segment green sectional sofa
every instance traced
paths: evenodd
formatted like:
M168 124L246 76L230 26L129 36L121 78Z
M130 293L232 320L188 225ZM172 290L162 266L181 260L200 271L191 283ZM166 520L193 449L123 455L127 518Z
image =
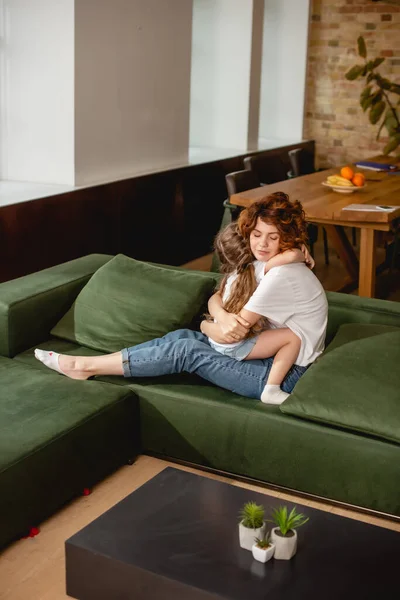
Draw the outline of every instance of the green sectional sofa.
M0 285L0 512L1 516L0 548L6 545L55 512L60 506L142 452L182 461L395 516L400 518L400 337L400 304L328 292L329 319L326 351L301 379L290 397L281 407L268 406L214 386L194 375L183 374L152 379L128 379L104 376L85 382L73 381L47 369L32 356L35 347L73 354L95 354L125 346L124 330L133 344L180 326L196 326L219 275L135 262L133 272L126 257L91 255ZM154 315L150 327L143 328L142 318L132 322L147 309ZM156 311L159 305L170 316L171 306L178 307L168 322Z

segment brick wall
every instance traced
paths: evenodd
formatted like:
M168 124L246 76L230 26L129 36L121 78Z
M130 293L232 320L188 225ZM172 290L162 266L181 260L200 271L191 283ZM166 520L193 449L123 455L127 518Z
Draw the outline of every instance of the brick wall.
M367 45L368 58L383 56L388 58L377 71L400 84L400 6L383 3L376 3L369 0L312 0L308 55L307 87L304 137L316 141L316 162L319 167L335 166L345 164L357 158L365 158L381 153L387 139L384 134L378 143L376 140L377 126L370 125L367 114L363 113L359 103L359 97L365 79L348 82L344 76L348 69L362 59L358 57L357 46L357 37L363 34Z

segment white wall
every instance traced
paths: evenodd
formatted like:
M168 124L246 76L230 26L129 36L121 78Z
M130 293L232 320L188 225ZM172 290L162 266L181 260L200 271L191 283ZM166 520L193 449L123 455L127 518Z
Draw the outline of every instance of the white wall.
M303 135L303 124L307 55L309 12L309 0L265 0L264 17L264 31L261 88L260 123L260 137L268 139L301 139Z
M74 183L74 109L73 105L74 67L73 62L74 0L0 0L0 82L1 92L0 99L1 129L0 178L36 182L63 183Z
M262 4L257 0L194 0L193 11L192 67L191 84L190 146L247 149L249 140L249 115L251 90L255 91L255 100L258 105L257 92L257 75L251 84L252 55L258 50L261 52L261 45L253 42L253 15L259 15L259 8L253 13L254 6Z
M81 184L127 176L135 172L150 170L186 162L188 154L192 11L192 0L80 0L76 4L75 131L76 183Z

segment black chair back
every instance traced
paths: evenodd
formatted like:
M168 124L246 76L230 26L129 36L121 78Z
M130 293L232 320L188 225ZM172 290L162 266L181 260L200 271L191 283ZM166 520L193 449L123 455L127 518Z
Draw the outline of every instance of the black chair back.
M244 163L245 169L254 172L259 180L263 184L270 184L282 181L287 179L287 168L282 160L279 156L275 155L270 156L266 155L255 155L244 158Z
M298 148L289 151L288 153L293 177L297 177L315 172L314 157L313 153L310 152L303 148Z
M260 186L260 182L255 173L251 171L245 170L230 173L225 176L226 183L228 195L228 199L233 194L242 192L251 189L256 188Z

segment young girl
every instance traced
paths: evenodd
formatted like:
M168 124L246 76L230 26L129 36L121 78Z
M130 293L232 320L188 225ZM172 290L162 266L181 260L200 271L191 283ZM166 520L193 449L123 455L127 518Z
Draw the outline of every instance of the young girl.
M195 373L210 382L245 397L259 399L263 397L274 359L245 360L239 361L216 351L203 333L187 329L170 332L162 337L111 354L100 356L76 356L60 355L55 352L36 349L35 356L48 367L71 378L84 380L93 376L108 375L122 375L128 378L137 377L152 377L182 372ZM223 307L220 294L214 294L209 302L209 312L216 319L215 323L202 322L202 327L213 328L206 332L215 342L230 343L243 339L249 328L257 322L262 314L274 329L270 330L270 351L272 356L282 348L281 338L274 351L274 335L280 329L287 327L301 339L301 347L295 362L285 377L282 386L283 391L290 393L307 368L323 352L327 320L327 303L324 291L319 281L303 263L293 263L276 267L264 275L259 285L239 315L227 312ZM284 193L278 199L276 194L264 198L242 212L238 222L239 232L256 260L266 263L275 255L290 249L299 248L306 238L305 218L299 202L291 203Z
M246 320L240 317L240 313L266 273L275 267L298 262L306 262L312 269L315 264L303 242L301 250L296 248L286 250L275 255L267 261L255 260L249 246L239 232L239 223L232 223L218 233L215 242L215 249L219 257L220 269L224 276L218 291L224 311L238 316L238 323L242 325L242 339L238 341L220 343L212 338L214 328L207 323L217 323L217 319L207 315L207 322L200 327L203 333L211 333L208 337L211 347L222 354L240 360L267 358L275 355L262 398L263 402L281 404L289 395L279 388L290 368L294 364L300 350L301 340L294 332L285 327L272 332L267 319L261 317L251 328ZM232 338L237 339L239 334L234 334ZM272 241L277 237L273 234Z

